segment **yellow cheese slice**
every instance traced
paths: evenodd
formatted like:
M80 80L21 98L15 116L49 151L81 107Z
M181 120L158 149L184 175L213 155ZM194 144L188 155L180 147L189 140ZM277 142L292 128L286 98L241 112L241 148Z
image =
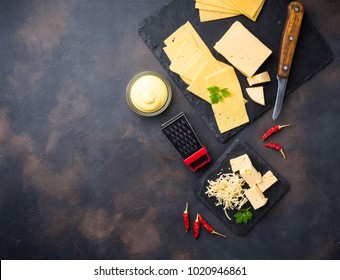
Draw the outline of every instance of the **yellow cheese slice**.
M202 50L208 50L208 48L197 32L189 21L186 22L186 23L181 26L169 36L169 37L164 40L164 44L167 46L179 40L183 39L183 37L187 37L188 35L192 35L195 41L197 46Z
M214 46L215 50L225 57L229 62L243 74L247 77L253 76L258 69L269 56L273 52L267 47L238 21L236 21L218 42Z
M198 9L209 11L223 12L234 16L240 14L240 12L232 9L230 9L227 7L216 6L208 4L197 2L196 1L195 8Z
M251 77L248 77L247 79L249 86L251 86L268 82L272 81L271 80L270 76L268 72L269 71L266 71L259 74L255 75Z
M163 48L164 51L168 57L170 61L173 61L175 57L178 52L179 48L181 47L184 42L187 42L198 48L198 47L192 35L190 33L189 35L184 37L169 45Z
M199 17L201 22L205 22L222 19L224 18L228 18L233 17L238 15L240 14L234 14L222 12L216 11L202 10L201 8L199 11Z
M201 54L203 51L189 43L185 41L178 50L177 54L176 54L171 63L169 67L171 71L181 75L181 70L197 56Z
M264 91L263 86L257 86L259 87L246 88L246 91L251 99L256 103L260 105L265 106L265 102Z
M199 56L193 57L191 61L186 64L181 71L180 74L188 79L189 79L193 80L200 70L205 63L208 62L217 70L222 68L220 63L216 60L210 52L211 51L203 51Z
M226 132L250 121L246 110L241 88L236 74L233 67L230 66L226 67L210 75L205 78L206 84L206 88L213 86L217 86L221 88L229 88L230 96L224 98L222 102L218 102L217 104L212 104L212 108L219 131L222 133Z
M233 4L240 11L245 15L250 18L254 17L258 11L259 7L263 6L264 0L229 0L229 2Z
M227 1L223 0L196 0L196 3L199 3L212 6L228 9L231 12L239 12L235 5L229 3L228 0Z
M207 89L205 81L205 77L214 73L218 70L211 63L207 62L206 62L200 70L192 81L187 89L191 92L204 100L209 103L211 103L209 96L209 93Z

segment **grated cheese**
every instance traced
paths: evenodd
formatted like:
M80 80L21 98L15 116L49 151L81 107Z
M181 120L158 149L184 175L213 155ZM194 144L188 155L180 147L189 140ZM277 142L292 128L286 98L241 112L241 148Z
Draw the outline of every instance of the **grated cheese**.
M233 210L235 209L240 210L241 208L248 200L245 195L245 189L241 188L245 184L245 180L236 173L224 173L219 176L216 180L208 180L209 185L207 186L207 190L205 193L210 197L216 197L217 202L214 205L218 206L222 205L224 210L225 214L230 221L232 219L227 215L227 210Z

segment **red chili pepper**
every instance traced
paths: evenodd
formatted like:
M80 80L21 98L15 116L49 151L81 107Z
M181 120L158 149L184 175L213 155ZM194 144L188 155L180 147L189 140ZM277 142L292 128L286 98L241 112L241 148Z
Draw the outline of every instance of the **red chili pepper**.
M267 147L280 151L284 159L286 159L286 157L280 144L275 143L271 142L267 142L269 143L265 143L264 146Z
M226 236L214 230L214 228L204 219L203 218L200 214L198 214L198 218L200 223L209 233L218 235L226 238Z
M196 239L198 238L200 231L200 224L198 216L200 214L197 214L197 216L195 220L193 225L194 237Z
M285 127L289 127L290 125L291 124L286 124L284 125L276 125L272 127L268 130L265 133L262 137L262 139L263 141L267 139L268 137L274 133L278 132L280 130Z
M182 215L183 217L184 224L185 228L185 231L188 232L189 230L189 224L190 226L188 211L188 202L186 202L186 207Z

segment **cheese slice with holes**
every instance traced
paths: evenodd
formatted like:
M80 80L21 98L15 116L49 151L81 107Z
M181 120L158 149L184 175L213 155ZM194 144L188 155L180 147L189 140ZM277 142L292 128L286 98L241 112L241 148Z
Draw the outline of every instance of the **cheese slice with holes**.
M234 68L226 65L225 67L210 75L205 77L206 85L206 89L213 86L217 86L222 89L227 88L230 93L230 96L223 98L223 101L216 104L212 104L212 108L217 125L220 132L223 133L237 127L238 127L250 121L246 109L244 99L242 93L241 87L236 74Z
M253 76L258 69L270 55L273 52L267 47L256 37L237 20L218 42L214 46L215 50L225 57L229 62L243 74L247 77Z

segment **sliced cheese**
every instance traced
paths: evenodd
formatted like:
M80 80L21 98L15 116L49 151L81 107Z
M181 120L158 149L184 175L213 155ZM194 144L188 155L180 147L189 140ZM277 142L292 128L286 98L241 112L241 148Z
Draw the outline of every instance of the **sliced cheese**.
M215 50L225 57L227 60L243 74L247 77L253 76L258 69L263 63L270 55L273 52L267 47L257 38L238 21L236 21L218 42L214 46Z
M196 42L191 34L189 34L189 35L182 38L167 46L163 48L164 51L168 57L171 62L173 61L178 52L178 51L183 44L183 43L187 42L192 45L198 48Z
M272 81L271 80L270 76L268 72L269 71L265 71L265 72L260 73L251 77L248 77L247 79L249 86L251 86L268 82Z
M238 15L240 14L229 13L217 11L206 10L200 9L199 12L199 17L201 22L206 22L216 20L233 17Z
M206 62L199 71L195 77L192 81L187 89L191 92L209 103L211 103L209 96L209 93L206 87L205 81L205 77L210 75L216 72L217 70L211 63L207 62Z
M265 0L227 0L231 3L239 10L242 11L243 14L250 18L253 18L257 13L260 7L261 9Z
M222 102L218 102L217 104L212 104L212 108L219 131L223 133L246 123L250 121L247 113L241 88L236 74L232 66L224 66L226 67L210 75L205 78L206 84L206 88L217 86L221 88L227 88L230 93L230 96L224 98Z
M182 69L194 59L202 53L203 51L189 43L185 41L181 46L172 61L169 67L171 71L181 75L181 73Z
M273 171L267 171L262 177L261 182L257 183L257 185L262 192L264 192L269 188L275 183L278 181L278 180L272 172Z
M230 165L233 172L237 172L243 168L247 167L252 165L251 161L248 155L246 154L239 156L235 158L230 159Z
M193 37L198 48L202 50L208 50L208 48L197 32L189 21L186 22L186 23L181 26L169 36L164 40L164 44L167 46L190 35Z
M239 171L241 176L246 182L250 187L254 187L263 180L260 172L257 171L255 167L251 164L252 165L248 165L240 169L240 171Z
M254 186L249 189L245 190L245 195L255 210L259 208L264 206L267 202L268 200L257 186Z
M246 88L246 92L247 92L249 96L254 102L263 106L265 106L264 90L262 85L258 87Z

